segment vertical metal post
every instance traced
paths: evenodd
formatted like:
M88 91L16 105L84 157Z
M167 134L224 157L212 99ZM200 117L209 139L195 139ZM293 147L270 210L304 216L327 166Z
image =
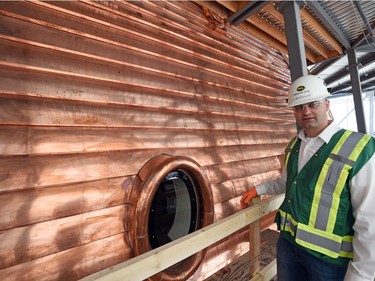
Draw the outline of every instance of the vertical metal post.
M355 110L356 117L357 123L357 128L358 132L366 133L366 127L364 114L362 97L362 93L358 68L358 62L355 49L350 49L347 54L348 58L349 65L349 69L351 80Z
M374 109L375 93L375 89L374 92L369 94L369 107L370 105L369 114L369 133L373 136L375 136L374 125L374 116L375 112Z
M293 81L300 77L308 74L307 70L306 55L304 45L302 25L301 21L300 12L300 5L303 5L303 3L295 1L285 1L282 5L277 8L281 9L284 16L285 26L285 30L287 41L287 45L289 58L289 62L291 70L291 77Z

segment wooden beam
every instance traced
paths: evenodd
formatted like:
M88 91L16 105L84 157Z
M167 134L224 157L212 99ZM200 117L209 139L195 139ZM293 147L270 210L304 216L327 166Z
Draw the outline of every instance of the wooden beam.
M284 46L284 48L276 48L285 54L289 54L286 47L287 43L285 33L275 27L264 20L258 15L253 15L247 18L246 22L248 22L260 31L255 33L253 29L251 33L263 41L268 43L272 46L269 42L276 41ZM231 1L217 1L222 5L233 12L236 12L238 8L238 3ZM315 63L316 61L315 55L310 52L306 49L306 56L311 62ZM267 7L274 7L271 1ZM269 40L268 36L272 37L273 40ZM243 27L241 24L239 26Z
M287 50L286 46L272 36L269 35L253 25L245 21L239 25L239 27L274 48L287 55ZM229 17L231 12L234 12L241 8L240 2L224 2L228 5L222 5L218 3L220 1L194 1L198 4L209 9L217 14L222 17L227 18Z
M307 43L317 52L325 58L329 58L329 52L307 32L305 30L303 31L304 39L305 43ZM275 9L273 5L268 5L262 10L264 10L274 18L276 19L284 25L284 19L282 14L276 9Z
M249 225L249 239L250 243L249 250L250 261L249 266L249 271L250 277L252 277L256 275L260 270L260 266L261 244L261 227L260 218ZM252 200L252 205L259 204L261 201L260 197L257 197Z
M238 26L247 32L248 32L252 35L260 40L265 43L278 50L284 54L287 55L288 53L286 45L276 39L272 36L262 31L262 30L246 21L245 21Z
M268 281L272 279L277 273L276 259L273 260L273 261L266 266L257 274L252 278L251 277L250 281Z
M273 36L276 39L282 43L286 45L286 38L284 33L265 21L260 17L257 15L252 15L246 19L249 22L264 32L268 34ZM236 12L238 7L235 5L230 1L218 1L219 3L230 10L234 12Z
M343 54L343 50L339 43L338 43L336 39L334 39L332 35L319 23L317 19L312 16L306 9L301 9L300 11L302 19L303 20L305 21L321 35L325 38L325 39L339 54Z

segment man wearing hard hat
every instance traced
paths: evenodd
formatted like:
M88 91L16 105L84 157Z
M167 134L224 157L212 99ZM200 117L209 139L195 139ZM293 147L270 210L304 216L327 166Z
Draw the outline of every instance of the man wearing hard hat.
M341 129L329 116L330 110L329 93L323 80L315 76L308 75L299 78L292 83L288 95L288 107L292 108L298 125L303 129L290 141L285 150L285 161L281 177L252 188L241 197L241 207L246 208L253 197L264 194L280 194L285 192L285 198L277 213L275 220L280 231L280 236L277 245L277 281L299 281L303 280L322 281L344 280L351 281L374 280L375 274L375 139L368 135Z

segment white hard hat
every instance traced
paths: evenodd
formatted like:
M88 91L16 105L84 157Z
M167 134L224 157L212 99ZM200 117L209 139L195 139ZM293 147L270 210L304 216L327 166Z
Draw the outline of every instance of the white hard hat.
M323 99L330 95L323 79L313 75L308 75L297 78L292 84L289 89L288 94L288 107L291 107Z

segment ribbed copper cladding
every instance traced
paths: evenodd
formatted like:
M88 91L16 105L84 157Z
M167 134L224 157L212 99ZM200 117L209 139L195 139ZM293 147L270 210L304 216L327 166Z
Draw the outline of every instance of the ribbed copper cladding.
M178 167L193 172L201 188L204 211L202 226L221 220L239 211L241 195L251 186L279 175L284 147L296 129L293 114L285 108L286 91L290 80L288 65L279 52L238 27L212 30L197 3L181 1L0 1L0 276L5 276L7 281L30 280L76 280L125 261L148 250L147 225L141 220L147 215L157 181L173 168ZM155 280L185 279L202 280L248 251L247 234L242 230L179 265L187 268L174 267L157 276Z

